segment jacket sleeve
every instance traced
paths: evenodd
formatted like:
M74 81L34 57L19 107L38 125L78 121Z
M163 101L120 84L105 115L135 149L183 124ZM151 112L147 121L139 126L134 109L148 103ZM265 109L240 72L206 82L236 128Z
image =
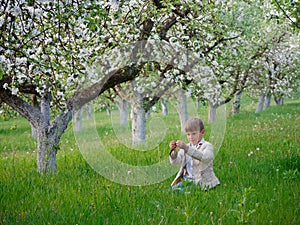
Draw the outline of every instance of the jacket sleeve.
M213 160L214 159L213 146L211 143L207 142L202 145L201 146L200 148L196 149L195 147L189 146L189 148L187 152L187 154L194 158L195 158L202 161L203 162L208 162Z
M172 158L173 157L169 156L170 162L172 165L182 165L183 163L184 158L185 160L184 154L185 156L185 153L183 149L180 149L177 153L176 157Z

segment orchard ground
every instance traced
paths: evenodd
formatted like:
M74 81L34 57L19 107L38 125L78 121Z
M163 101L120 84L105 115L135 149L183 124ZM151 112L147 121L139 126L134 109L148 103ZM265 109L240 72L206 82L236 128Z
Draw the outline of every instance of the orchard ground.
M273 106L258 114L254 113L257 101L246 97L242 99L241 114L227 117L226 131L223 143L215 159L214 166L216 173L222 184L209 192L196 189L180 192L170 190L170 183L175 175L159 183L145 186L129 186L115 183L103 177L93 170L83 157L78 149L71 124L62 138L57 157L57 174L41 174L37 173L36 156L36 142L32 139L30 125L22 118L18 117L7 120L0 120L0 135L0 224L188 224L300 224L300 121L300 101L299 94L292 99L287 100L284 106ZM169 115L163 119L168 126L168 131L160 145L151 151L131 151L116 139L110 118L103 112L96 112L97 130L99 134L103 139L106 147L118 160L134 165L151 165L168 157L169 150L168 145L169 141L181 137L176 110L170 110ZM198 114L206 122L207 116L207 106L198 109ZM206 139L209 141L210 125L206 123Z

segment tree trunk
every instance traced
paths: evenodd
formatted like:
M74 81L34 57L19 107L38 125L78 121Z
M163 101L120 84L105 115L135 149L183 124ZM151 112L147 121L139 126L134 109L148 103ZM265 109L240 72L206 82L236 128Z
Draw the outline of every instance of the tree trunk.
M31 124L31 134L33 139L36 140L37 138L37 131L35 127Z
M124 100L126 99L121 99L123 100L116 102L116 105L119 111L120 123L121 126L125 126L126 125L127 127L128 121L128 101Z
M58 143L55 142L53 137L47 133L47 127L42 127L37 129L38 135L38 160L37 158L38 164L38 171L41 172L50 172L55 173L56 171L56 156L58 148Z
M111 111L109 106L107 106L106 109L107 116L110 116L111 115Z
M151 117L151 111L152 113L151 109L149 110L145 113L145 117L146 119L150 119Z
M161 98L161 100L162 114L165 116L169 115L168 114L168 109L167 105L168 101L163 98Z
M256 109L255 113L261 112L263 109L265 98L265 94L261 94L259 97L259 100L258 105Z
M187 105L187 101L186 96L184 90L180 90L176 93L177 103L177 110L178 110L182 133L185 133L185 124L188 118Z
M198 111L201 107L201 102L199 96L197 96L196 99L196 105Z
M270 105L271 100L271 96L272 96L270 92L265 96L264 106L264 110L267 109Z
M86 111L86 116L87 120L91 120L92 118L93 106L91 102L88 103L83 106L85 111Z
M55 143L55 142L49 129L50 121L50 107L51 97L50 93L46 93L41 99L41 112L43 116L43 122L38 125L40 126L35 129L37 129L38 147L38 160L37 158L38 164L38 171L41 172L45 172L50 171L53 173L57 172L56 171L56 159L57 147L58 143Z
M218 105L216 104L211 103L213 102L208 101L209 103L208 118L208 123L214 123L216 121L216 117L217 109Z
M276 103L276 105L283 105L284 103L284 97L282 96L278 96L280 97L274 97L274 99Z
M134 145L141 144L145 143L146 139L146 113L144 109L141 105L132 105L131 111L132 121L132 144Z
M40 110L40 106L38 102L37 97L38 96L34 95L32 97L32 106L38 109L39 110ZM31 124L31 131L33 139L35 139L36 141L37 137L37 131L35 127Z
M232 113L234 114L238 114L240 112L240 108L241 102L240 104L241 100L242 92L240 91L236 93L235 96L232 106Z
M82 116L84 109L85 106L84 105L81 109L77 110L74 114L74 130L77 131L81 131L82 129Z

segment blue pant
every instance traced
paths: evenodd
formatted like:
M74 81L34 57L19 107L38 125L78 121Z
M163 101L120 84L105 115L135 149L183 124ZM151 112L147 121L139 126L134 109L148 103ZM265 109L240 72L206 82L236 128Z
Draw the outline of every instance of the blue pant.
M172 185L172 190L184 190L186 187L186 189L191 187L195 187L196 186L192 180L187 179L182 182L180 180L180 182L173 186Z

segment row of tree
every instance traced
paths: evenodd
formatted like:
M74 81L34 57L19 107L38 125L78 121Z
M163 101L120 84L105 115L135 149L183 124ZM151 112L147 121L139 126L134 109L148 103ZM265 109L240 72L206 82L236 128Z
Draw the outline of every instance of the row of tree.
M239 97L242 92L261 95L261 99L266 99L273 95L279 103L299 86L299 34L296 29L299 19L293 5L287 9L280 7L279 12L275 6L265 1L167 1L154 0L150 1L135 0L125 1L69 1L65 0L53 1L38 0L34 1L11 1L7 0L0 3L0 33L0 103L8 105L29 121L37 133L38 153L38 168L39 172L56 171L56 156L60 139L72 118L87 102L104 95L115 103L121 111L126 109L128 101L131 105L133 144L145 141L145 120L147 112L163 97L175 93L178 100L178 107L184 109L182 105L186 93L199 99L205 99L210 105L209 121L213 122L218 107L235 99L235 110L238 111ZM275 5L281 6L280 1L274 1ZM187 119L181 116L182 124ZM288 16L289 20L283 20Z

